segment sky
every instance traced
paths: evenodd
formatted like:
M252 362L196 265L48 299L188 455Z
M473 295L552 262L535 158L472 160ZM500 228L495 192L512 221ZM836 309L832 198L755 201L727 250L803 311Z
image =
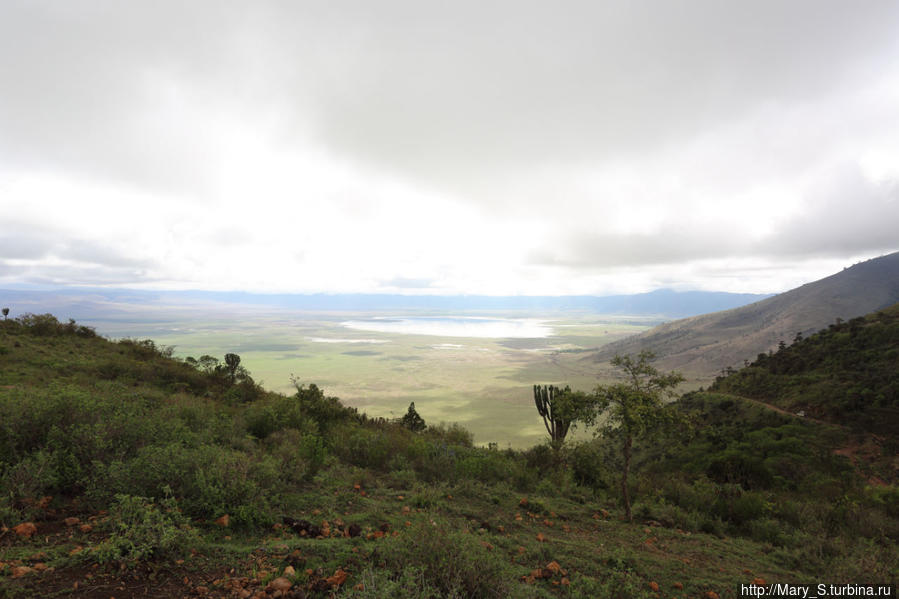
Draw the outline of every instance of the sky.
M294 292L526 295L637 293L658 288L774 293L820 278L861 260L899 250L899 2L872 0L689 0L596 2L331 0L320 2L234 1L0 0L0 286L89 286Z

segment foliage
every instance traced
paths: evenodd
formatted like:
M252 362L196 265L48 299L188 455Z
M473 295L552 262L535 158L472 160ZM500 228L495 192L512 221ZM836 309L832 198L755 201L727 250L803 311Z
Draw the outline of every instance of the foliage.
M850 425L860 429L886 433L899 429L899 307L895 306L866 316L836 323L817 334L804 338L799 334L791 345L781 344L776 352L760 355L749 366L717 379L711 389L763 400L794 412L801 411L809 416Z
M110 536L94 548L87 557L101 564L108 562L133 562L183 553L188 547L197 541L197 535L188 522L180 513L177 504L169 492L158 504L146 498L128 495L117 495L110 509L110 518L107 525L111 530Z
M224 357L229 379L231 385L235 384L237 371L240 364L240 356L233 353L226 353Z
M622 456L624 461L621 480L621 491L627 519L632 521L632 514L628 483L634 439L643 436L649 431L664 424L671 417L671 412L663 409L663 398L673 394L673 389L685 379L681 374L674 372L663 374L649 364L655 355L648 351L641 351L635 360L630 356L617 356L611 361L612 365L622 371L628 382L596 387L597 411L606 413L608 420L607 428L619 429L622 437Z
M411 402L408 409L407 413L402 417L401 422L402 425L413 432L422 432L427 426L423 418L416 411L414 402Z
M8 321L8 307L4 312L5 329L9 332L16 333L16 329L27 334L41 337L62 336L96 337L96 332L90 327L76 324L75 320L69 319L68 323L63 324L50 314L38 314L26 313L20 316L13 321Z
M509 566L495 554L489 551L474 535L451 532L451 524L443 519L418 523L403 540L392 539L379 550L374 564L375 568L388 571L390 577L402 577L415 584L416 590L426 596L432 589L437 592L437 596L451 598L484 597L505 598L511 596L513 588L509 582L514 579L514 572L509 572Z
M585 393L572 391L569 386L561 388L552 385L546 386L534 385L533 389L534 401L539 414L542 418L546 429L551 439L552 446L557 450L561 447L571 427L576 426L578 422L588 420L591 414L592 406L591 398Z
M650 579L669 589L676 579L685 582L684 597L733 588L744 569L789 579L890 580L899 565L899 517L896 485L866 483L876 477L893 484L889 468L852 461L834 451L865 439L854 431L774 411L761 404L722 391L690 393L670 405L661 402L678 377L658 374L644 355L616 360L626 379L585 399L604 408L611 421L599 437L554 448L548 443L520 451L475 446L470 432L458 425L435 424L416 434L397 421L366 418L314 385L297 385L291 396L259 391L256 399L234 401L225 366L212 356L180 361L150 340L111 341L64 332L38 335L13 319L2 328L9 350L0 364L0 526L49 519L46 500L61 514L77 500L77 513L110 509L110 524L76 541L89 545L83 559L105 562L168 559L190 547L219 561L254 550L253 564L269 558L268 571L284 571L269 543L285 544L309 561L295 582L311 586L315 578L345 567L352 577L336 596L469 597L650 596ZM272 541L271 527L283 514L298 517L362 526L360 537L301 538L287 533ZM621 472L633 497L632 516L648 524L639 528L622 524L614 506ZM689 436L658 438L662 425L690 419L699 424ZM569 586L559 576L522 582L555 560L568 570ZM633 435L629 471L616 463L629 435ZM814 368L789 374L814 381L828 373ZM875 437L888 466L891 434ZM3 541L26 557L35 551L8 536ZM233 527L222 531L210 521L229 513ZM690 577L672 555L691 556ZM884 334L877 326L863 326L855 335ZM889 382L891 374L871 372L868 379ZM201 540L187 526L188 518L205 533ZM889 360L872 361L872 369L889 368ZM577 422L591 423L595 412ZM0 570L0 587L9 581ZM39 330L50 320L37 318Z

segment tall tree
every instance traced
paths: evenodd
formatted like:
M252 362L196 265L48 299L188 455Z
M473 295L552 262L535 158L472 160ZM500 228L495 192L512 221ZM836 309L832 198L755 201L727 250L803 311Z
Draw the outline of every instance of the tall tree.
M401 422L402 425L413 432L420 432L426 428L426 424L423 418L420 416L415 408L414 402L411 402L409 406L406 414L402 417Z
M666 422L667 416L664 406L664 399L674 395L674 388L685 379L680 373L672 372L663 375L649 363L656 357L652 352L643 350L639 353L636 360L629 355L615 357L610 363L624 374L627 382L597 387L595 391L597 414L605 413L607 417L607 430L616 429L620 432L622 439L621 449L623 461L621 484L621 491L627 519L632 522L631 506L628 487L633 445L634 439L642 436Z
M227 370L228 370L230 383L232 386L235 382L238 369L241 360L239 355L232 353L227 353L224 357Z

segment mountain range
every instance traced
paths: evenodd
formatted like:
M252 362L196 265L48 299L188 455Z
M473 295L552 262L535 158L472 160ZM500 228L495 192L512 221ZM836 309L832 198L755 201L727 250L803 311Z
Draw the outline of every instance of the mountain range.
M63 289L0 289L0 305L14 307L17 314L50 312L66 318L95 321L119 317L134 318L136 307L179 312L251 310L256 311L414 311L473 312L518 311L530 313L565 311L578 311L590 313L678 318L737 307L768 297L767 295L661 289L641 294L603 296L500 296L464 295L341 294L266 294L242 292L196 291L162 291L95 288L67 288Z

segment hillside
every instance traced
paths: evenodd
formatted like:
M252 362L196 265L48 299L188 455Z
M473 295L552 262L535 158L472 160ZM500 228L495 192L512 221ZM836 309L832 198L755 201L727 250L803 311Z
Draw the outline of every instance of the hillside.
M855 429L893 435L899 430L899 303L873 314L834 324L814 336L797 340L789 346L785 345L773 354L761 354L747 367L715 381L709 390L726 392L764 401L782 409Z
M799 333L806 335L826 327L838 319L847 320L887 307L899 301L899 252L857 264L831 276L746 306L665 323L639 335L607 345L584 360L605 363L616 354L636 353L644 349L652 350L660 359L660 365L699 376L712 377L724 368L738 366L762 353L776 348L781 341L789 342Z
M854 440L849 430L793 416L724 392L690 394L672 406L700 426L643 437L636 447L632 492L636 522L624 521L618 493L617 437L613 431L588 442L566 444L557 454L546 444L521 451L474 447L469 433L457 426L408 427L400 421L371 420L311 384L289 396L262 391L232 358L171 359L170 351L147 340L108 341L74 322L63 324L47 314L0 322L0 597L195 597L240 598L609 597L644 599L663 597L737 598L739 585L755 581L820 583L895 582L899 566L899 493L894 486L868 483L872 475L888 478L877 463L870 472L839 451ZM875 327L860 327L868 352L893 347L894 341ZM885 361L872 363L874 371L893 367Z

